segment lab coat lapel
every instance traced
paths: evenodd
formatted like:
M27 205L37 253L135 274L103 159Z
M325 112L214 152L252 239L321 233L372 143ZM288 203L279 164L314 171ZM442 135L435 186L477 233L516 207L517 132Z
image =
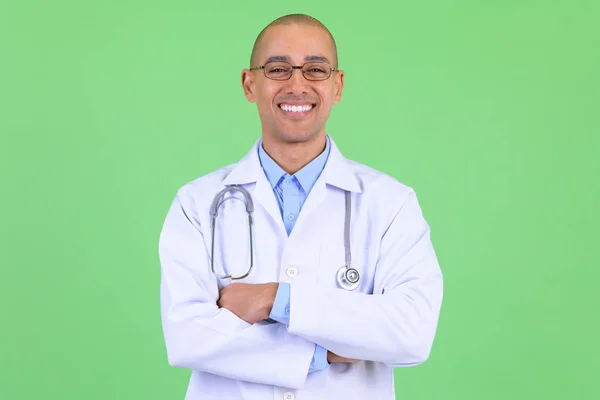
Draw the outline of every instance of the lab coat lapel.
M362 190L350 161L345 158L338 148L334 141L330 138L331 149L329 157L325 167L319 179L325 184L333 186L346 191L360 193Z
M287 234L276 198L272 188L266 177L263 172L263 174L257 177L256 185L253 192L253 197L267 212L283 235L287 237Z
M260 164L257 151L258 149L259 140L257 140L250 150L233 168L221 184L225 185L238 184L238 185L255 184L253 188L246 188L251 194L255 206L255 210L257 205L261 206L267 213L284 236L287 236L275 195L270 185Z
M291 239L295 232L302 232L304 224L310 222L310 214L322 204L326 200L329 189L327 185L343 190L353 192L362 192L361 188L355 175L353 169L348 160L345 159L331 138L330 139L331 150L326 164L321 175L316 182L308 196L302 208L298 219L290 236ZM343 201L339 207L344 207Z

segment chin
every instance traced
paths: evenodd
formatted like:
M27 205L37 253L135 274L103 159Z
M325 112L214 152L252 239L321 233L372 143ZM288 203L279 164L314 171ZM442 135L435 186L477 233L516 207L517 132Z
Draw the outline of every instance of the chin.
M297 143L309 141L314 139L319 136L319 132L309 131L305 131L299 130L301 131L282 131L278 132L277 136L284 141L290 143Z
M278 129L274 132L276 137L283 141L292 143L303 142L314 140L319 137L324 128L317 126L309 126L310 124L285 124L282 126L278 127Z

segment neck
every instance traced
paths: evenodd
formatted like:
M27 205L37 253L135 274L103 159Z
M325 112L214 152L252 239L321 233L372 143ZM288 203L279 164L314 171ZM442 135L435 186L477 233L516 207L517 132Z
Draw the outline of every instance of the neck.
M326 144L326 136L323 134L309 140L300 142L282 142L273 140L263 135L262 145L266 153L288 174L293 175L321 154L325 150Z

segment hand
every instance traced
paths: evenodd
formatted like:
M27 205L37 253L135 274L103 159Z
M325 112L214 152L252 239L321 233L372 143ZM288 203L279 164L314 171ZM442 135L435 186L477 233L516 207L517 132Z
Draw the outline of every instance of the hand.
M354 359L342 357L335 354L328 350L327 355L327 361L330 363L354 363L360 360Z
M232 283L220 290L220 297L217 303L218 307L227 309L248 323L253 324L259 322L268 318L272 309L279 284L277 283L254 284L240 283Z

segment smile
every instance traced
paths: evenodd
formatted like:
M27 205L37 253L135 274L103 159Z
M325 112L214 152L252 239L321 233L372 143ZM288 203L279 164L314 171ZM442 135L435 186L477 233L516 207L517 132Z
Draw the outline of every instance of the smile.
M303 116L307 114L314 108L315 104L301 104L295 105L283 103L278 106L286 115L291 116Z
M313 104L307 105L298 105L300 106L295 105L281 104L280 107L283 111L294 112L304 112L309 111L313 108Z

